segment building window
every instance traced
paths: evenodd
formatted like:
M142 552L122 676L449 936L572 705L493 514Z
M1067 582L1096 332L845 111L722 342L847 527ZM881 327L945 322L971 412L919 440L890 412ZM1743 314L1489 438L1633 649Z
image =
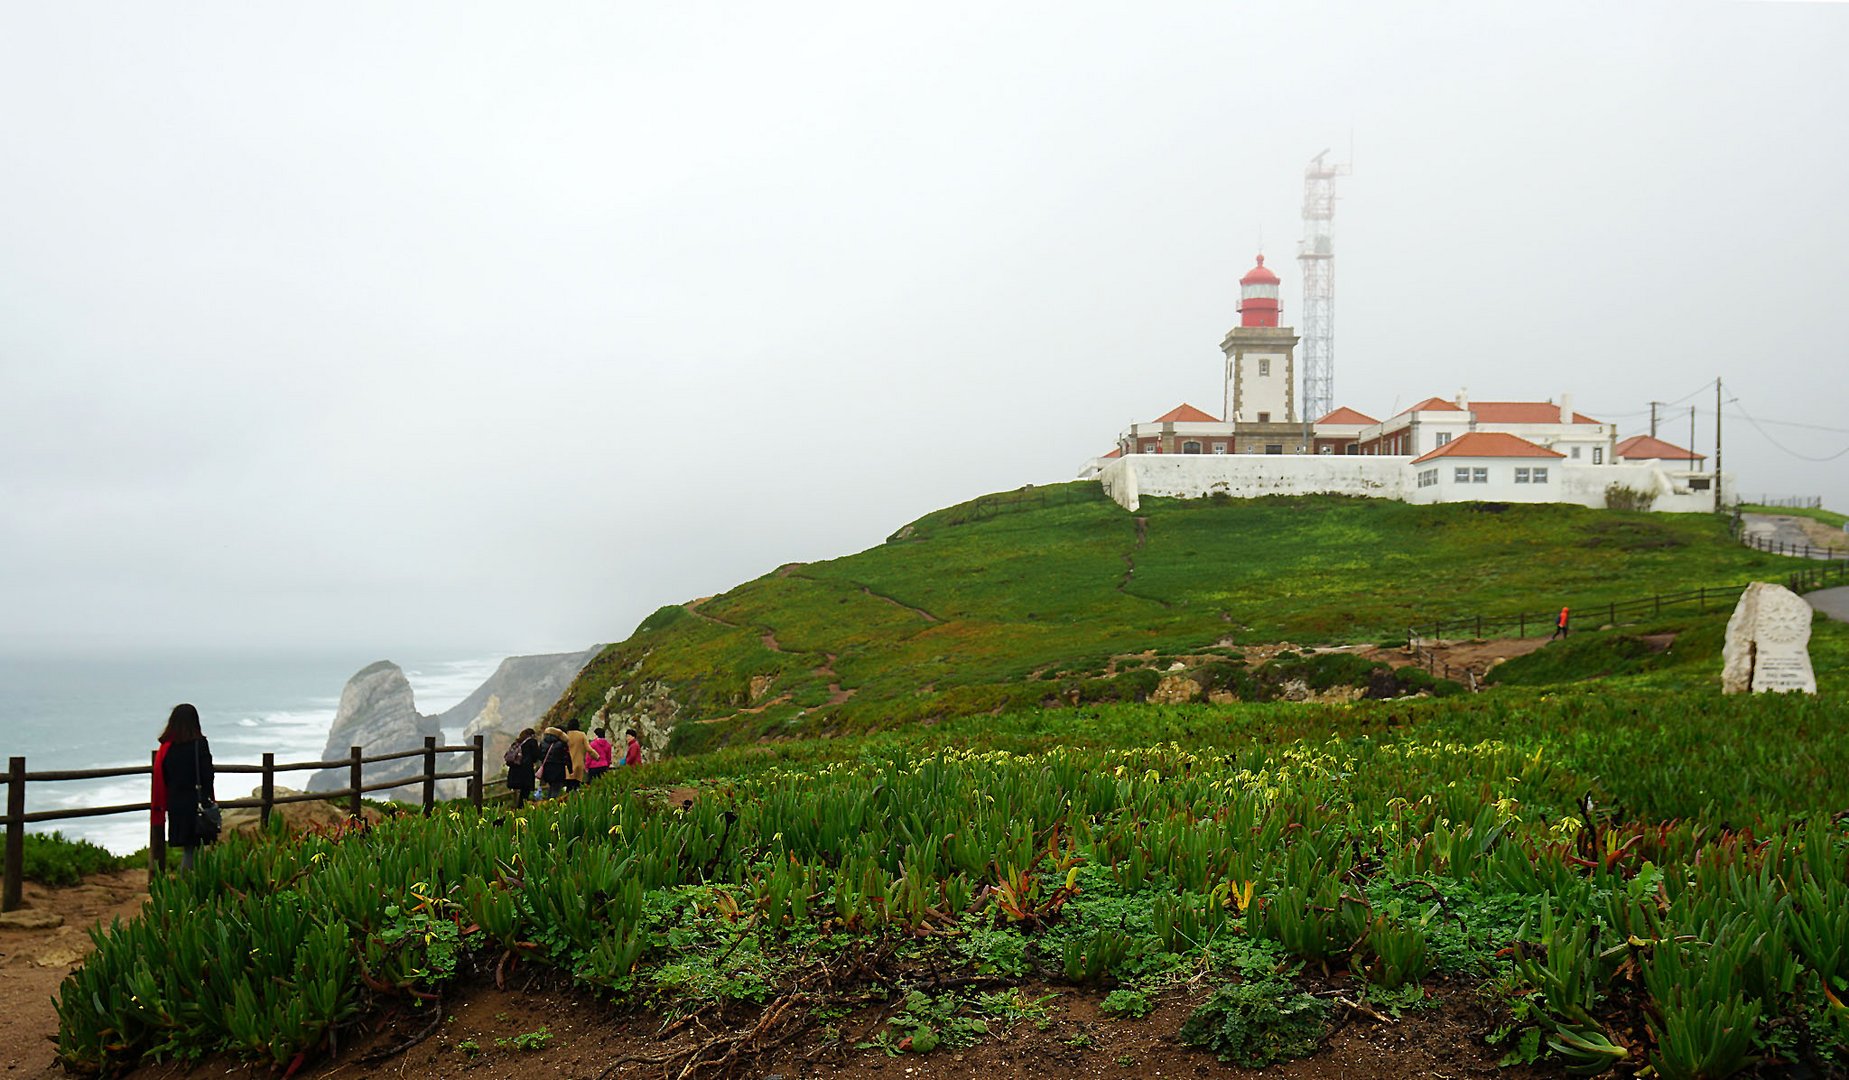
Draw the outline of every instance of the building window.
M1578 446L1572 446L1570 449L1570 456L1574 459L1579 459L1581 456L1581 448Z
M1359 455L1360 449L1358 443L1351 443L1346 446L1345 454L1349 455Z
M1436 434L1436 446L1441 447L1449 443L1452 438L1452 434L1448 432L1441 432Z
M1156 443L1153 441L1144 441L1142 448L1142 452L1147 453L1154 453L1156 450Z
M1519 484L1525 484L1529 483L1530 469L1525 467L1516 467L1514 471L1514 483Z
M1282 444L1266 444L1264 452L1268 455L1280 455L1284 452Z
M1418 475L1418 487L1422 488L1434 486L1438 483L1439 470L1435 468L1421 471Z
M1594 447L1592 450L1592 463L1596 465L1603 463L1603 447Z
M1703 476L1689 478L1689 489L1692 491L1706 491L1710 490L1710 483L1708 477Z
M1472 483L1479 484L1486 484L1488 481L1488 471L1487 467L1477 467L1472 469Z
M1531 470L1532 482L1536 484L1544 484L1548 483L1548 476L1549 470L1545 467L1536 467Z
M1260 358L1258 361L1258 375L1262 377L1268 377L1270 374L1270 358Z
M1214 442L1212 445L1212 454L1223 455L1227 453L1227 444L1224 442Z
M1470 474L1471 470L1467 467L1457 467L1454 471L1454 483L1462 484L1466 484L1470 483Z
M1319 447L1318 453L1322 455L1333 455L1333 447L1326 444L1324 444Z
M1265 423L1270 423L1270 412L1259 412L1257 415L1257 422L1262 424Z
M1202 444L1197 441L1187 441L1183 443L1182 452L1185 454L1198 454L1202 453Z

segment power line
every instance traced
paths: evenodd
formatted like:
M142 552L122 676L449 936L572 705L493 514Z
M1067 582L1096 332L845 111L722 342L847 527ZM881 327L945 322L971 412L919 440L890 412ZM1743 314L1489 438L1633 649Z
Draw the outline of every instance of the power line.
M1756 429L1770 443L1776 448L1790 456L1801 460L1820 463L1834 461L1849 454L1849 446L1845 446L1840 452L1824 457L1816 457L1800 453L1783 445L1761 426L1760 422L1747 412L1736 396L1728 402L1735 405L1741 417Z

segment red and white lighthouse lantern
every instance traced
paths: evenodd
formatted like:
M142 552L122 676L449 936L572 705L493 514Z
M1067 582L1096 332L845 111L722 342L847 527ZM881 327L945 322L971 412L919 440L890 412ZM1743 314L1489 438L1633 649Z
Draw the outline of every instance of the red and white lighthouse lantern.
M1279 277L1264 265L1264 255L1258 254L1256 266L1241 279L1241 301L1239 306L1242 327L1277 327L1279 323Z

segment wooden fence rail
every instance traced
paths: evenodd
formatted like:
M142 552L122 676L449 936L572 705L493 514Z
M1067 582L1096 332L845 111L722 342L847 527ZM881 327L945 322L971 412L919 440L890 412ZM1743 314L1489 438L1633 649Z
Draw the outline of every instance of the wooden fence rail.
M263 753L261 764L215 764L214 774L250 774L262 776L258 795L217 802L220 808L258 808L262 825L269 825L274 807L294 803L346 799L349 816L360 818L365 794L421 783L421 808L427 815L436 804L436 782L445 779L467 779L469 799L478 810L484 804L484 738L478 734L467 745L439 746L435 737L425 737L423 748L368 756L356 745L347 757L328 761L276 763L274 753ZM27 772L26 757L12 756L0 784L6 786L4 885L0 889L0 911L16 911L22 900L25 826L45 822L151 811L151 802L25 812L27 784L137 776L153 777L153 755L148 766ZM278 773L344 768L349 769L349 786L337 790L277 796L275 778ZM363 781L364 765L421 757L422 771L399 779L368 784ZM165 866L166 846L164 829L150 824L150 862L155 869ZM437 761L441 754L470 754L470 768L440 772Z
M1713 607L1736 602L1747 583L1715 587L1704 587L1680 593L1658 594L1621 601L1568 606L1576 619L1603 617L1603 622L1615 624L1621 616L1659 615L1666 609L1691 605L1704 612ZM1454 636L1483 637L1485 630L1513 630L1516 637L1526 637L1531 625L1537 634L1551 634L1556 626L1558 609L1549 611L1495 615L1466 615L1416 624L1409 628L1410 637L1417 638L1429 629L1432 640L1443 639L1447 630ZM1849 584L1849 561L1838 560L1814 567L1795 571L1788 575L1785 584L1796 593Z

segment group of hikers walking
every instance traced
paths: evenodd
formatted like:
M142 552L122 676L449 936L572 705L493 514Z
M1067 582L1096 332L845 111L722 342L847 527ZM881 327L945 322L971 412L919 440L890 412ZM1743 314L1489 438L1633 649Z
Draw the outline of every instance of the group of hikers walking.
M620 759L604 728L597 728L589 738L574 721L567 730L547 726L542 733L531 727L522 730L503 756L507 771L506 785L514 792L515 807L520 807L539 790L538 798L557 798L597 779L614 767L641 765L641 742L636 728L627 729Z

